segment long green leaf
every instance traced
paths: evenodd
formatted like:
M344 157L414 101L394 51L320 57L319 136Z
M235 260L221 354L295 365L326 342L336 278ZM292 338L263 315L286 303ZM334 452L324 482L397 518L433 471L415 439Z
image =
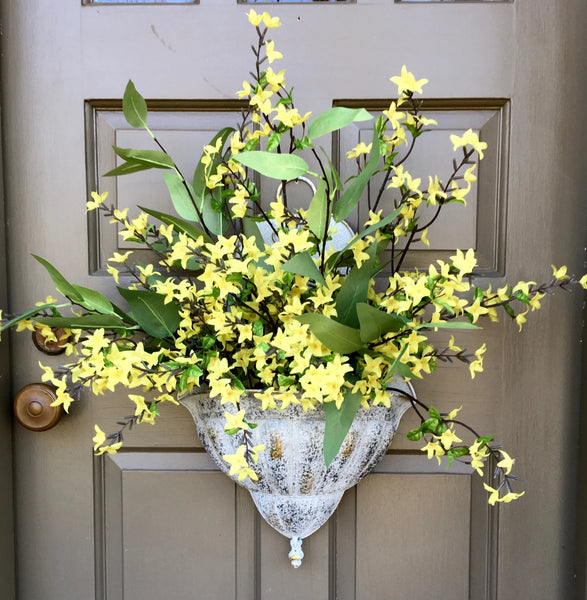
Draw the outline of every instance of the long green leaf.
M114 315L87 315L79 317L43 317L34 320L40 323L55 328L84 329L129 330L137 329L136 327L128 324L118 317Z
M146 165L151 168L174 169L174 164L172 158L164 152L156 150L144 150L128 148L123 148L112 146L117 155L127 161L146 164Z
M337 312L337 320L341 323L353 328L359 328L359 320L356 307L358 303L365 303L367 300L369 287L373 272L376 255L376 245L373 245L368 248L369 257L360 267L354 266L346 276L340 289L337 295L335 304Z
M348 216L358 203L371 177L379 165L380 157L380 148L378 134L374 127L372 147L369 157L365 166L359 175L353 179L347 188L335 203L333 211L333 216L336 222L340 222Z
M91 311L95 311L105 315L111 315L116 313L114 307L108 298L99 292L88 288L76 285L72 286L81 297L83 299L77 303Z
M128 124L136 128L147 128L147 106L146 102L140 93L136 89L133 82L129 79L123 97L123 113Z
M451 329L482 329L482 327L473 324L467 321L457 321L451 322L441 321L443 322L422 323L417 325L413 327L414 330L425 329L423 328L430 329L440 328Z
M265 176L275 179L289 181L297 178L305 174L309 171L309 167L305 160L296 155L290 154L278 154L270 152L260 151L252 151L248 152L241 152L232 158L244 166L254 170Z
M174 208L179 216L189 221L198 221L198 215L189 192L186 188L189 184L184 185L184 180L180 175L174 172L166 172L164 177Z
M80 293L76 290L74 286L68 282L54 266L46 260L36 255L32 255L35 259L43 265L48 272L56 287L56 290L73 302L79 304L83 299Z
M308 138L313 139L340 129L353 122L370 120L374 117L363 108L353 109L342 107L334 107L325 111L312 120L308 128Z
M328 207L326 192L327 185L325 180L321 179L308 209L307 216L307 220L309 228L319 240L323 239L327 229L327 205Z
M117 167L103 174L104 177L109 177L126 175L150 169L152 166L145 163L133 161L128 161L123 163Z
M140 206L139 207L142 211L156 218L167 225L173 225L176 232L180 233L184 233L194 240L196 240L200 237L203 237L204 241L209 242L210 240L209 236L203 231L194 225L177 217L151 209Z
M323 277L311 256L306 252L302 252L297 254L280 266L281 269L288 272L301 275L309 278L323 285L327 285Z
M324 403L325 419L325 430L323 444L323 454L326 467L328 468L338 453L353 422L362 400L362 394L359 392L352 392L348 387L343 391L344 397L340 409L337 409L335 402L330 402Z
M354 329L333 320L323 314L315 313L306 313L295 317L299 321L304 324L308 324L311 332L330 350L342 354L349 354L359 350L365 346L360 337L360 333L358 329Z
M175 303L171 302L167 304L164 303L164 296L147 290L130 290L119 287L119 292L127 301L131 310L132 317L147 334L157 338L161 338L172 336L178 328L180 321L179 308Z
M366 303L357 303L356 307L360 328L360 335L363 342L367 342L378 339L387 333L399 331L406 324L407 320L399 315L391 314L382 311Z

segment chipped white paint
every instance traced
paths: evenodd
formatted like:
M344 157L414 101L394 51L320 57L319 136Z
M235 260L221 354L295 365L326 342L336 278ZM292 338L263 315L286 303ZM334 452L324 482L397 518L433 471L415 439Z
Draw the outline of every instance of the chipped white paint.
M258 424L250 433L252 447L263 443L267 448L260 453L258 462L254 467L259 477L258 481L232 479L249 490L261 515L274 529L291 539L292 549L290 556L293 566L299 566L303 557L301 550L301 540L309 536L325 523L335 510L345 490L355 485L374 468L383 456L397 429L401 417L410 405L409 401L397 395L390 395L390 409L380 406L366 410L360 408L338 454L329 467L325 466L322 452L325 418L322 408L306 412L298 405L290 405L284 410L260 410L259 401L248 392L240 398L240 409L245 408L247 421ZM228 475L229 466L222 457L227 454L234 454L243 441L243 434L229 435L224 434L224 412L232 408L221 404L206 393L197 393L182 399L181 403L192 413L203 446L220 469ZM393 386L414 394L409 384L394 379Z

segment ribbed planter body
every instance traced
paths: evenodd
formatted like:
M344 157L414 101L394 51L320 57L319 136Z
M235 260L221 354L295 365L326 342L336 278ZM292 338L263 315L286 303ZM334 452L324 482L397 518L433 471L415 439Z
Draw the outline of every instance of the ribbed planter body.
M258 424L251 432L251 446L264 444L266 449L259 453L259 462L253 466L259 478L256 482L248 478L241 482L233 475L235 481L249 490L259 511L265 520L280 533L294 540L306 538L325 523L335 510L345 490L355 485L377 465L391 442L403 414L411 404L405 398L390 394L390 408L379 406L366 410L360 408L338 454L329 467L325 467L323 456L323 442L325 419L323 408L306 412L298 405L290 405L283 411L275 409L260 411L259 402L250 392L240 398L240 409L245 408L247 421ZM227 454L234 454L243 441L243 434L225 435L225 411L236 412L236 408L221 404L204 392L183 398L181 402L192 414L203 446L219 468L228 475L230 466L222 457ZM413 395L407 384L394 380L393 385Z

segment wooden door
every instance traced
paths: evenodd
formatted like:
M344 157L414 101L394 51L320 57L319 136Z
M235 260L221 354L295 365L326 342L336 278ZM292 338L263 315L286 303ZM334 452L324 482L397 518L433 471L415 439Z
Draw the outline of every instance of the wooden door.
M485 373L471 382L466 370L448 366L417 386L420 397L440 409L464 405L467 421L484 431L494 431L517 459L518 472L526 479L526 497L512 506L488 508L480 481L465 468L436 468L404 436L414 421L407 416L390 451L376 471L345 496L335 517L304 543L306 555L302 568L294 572L287 560L288 542L259 519L248 495L216 470L199 446L192 421L183 407L168 407L155 429L138 428L117 457L94 458L90 442L96 421L105 428L130 410L122 395L92 398L87 394L53 430L36 434L14 425L14 485L17 596L20 600L257 599L421 600L430 598L566 600L572 597L580 369L581 296L576 292L548 301L519 337L513 323L503 323L484 333L489 343ZM358 0L352 2L252 5L280 17L284 25L274 35L300 108L319 112L339 102L385 109L396 91L388 79L405 64L419 77L427 77L426 103L439 122L439 139L472 126L490 145L473 201L460 217L457 237L446 231L412 259L416 265L460 246L475 246L481 259L480 278L497 285L507 279L549 279L551 262L581 271L585 214L580 116L585 94L583 28L584 0L451 3ZM21 310L50 293L53 285L29 254L43 255L77 283L113 293L111 281L103 275L105 260L118 246L116 236L86 217L85 204L89 189L109 190L119 206L148 201L165 208L165 193L159 182L141 178L112 181L99 177L115 163L111 144L145 147L148 141L126 127L121 116L121 94L129 77L150 101L154 128L190 170L213 129L234 121L235 94L251 65L247 52L253 35L245 15L249 7L232 0L201 0L196 4L81 5L80 0L3 0L2 75L9 308ZM38 360L53 361L35 351L27 336L12 336L12 391L39 378ZM366 133L356 126L331 141L343 165L345 151ZM463 343L477 348L478 335L470 332ZM435 163L434 155L416 159Z

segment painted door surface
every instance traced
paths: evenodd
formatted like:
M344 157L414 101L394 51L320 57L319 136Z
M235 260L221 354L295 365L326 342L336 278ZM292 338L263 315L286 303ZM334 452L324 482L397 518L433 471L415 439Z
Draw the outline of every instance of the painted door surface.
M129 77L150 103L153 128L188 173L215 129L236 121L236 94L253 62L248 50L254 34L245 15L250 6L279 16L283 24L273 35L300 111L321 112L334 104L367 105L374 111L387 108L397 89L388 80L405 65L419 77L427 77L425 106L439 122L439 134L430 134L431 154L414 157L414 168L442 168L434 150L449 154L448 134L474 128L490 146L472 202L432 242L432 249L413 253L414 266L448 254L457 247L476 247L480 258L479 279L495 286L518 279L549 279L551 262L581 272L585 214L581 131L576 120L584 101L584 0L459 3L394 2L387 0L246 6L233 0L200 0L199 4L81 5L80 0L3 0L1 9L4 164L9 277L7 286L11 311L22 310L53 291L52 283L30 254L45 256L74 282L113 294L113 283L104 273L106 259L121 246L115 234L86 216L85 203L90 189L107 190L120 208L140 202L165 211L169 202L157 174L112 180L100 177L116 163L110 146L148 147L149 139L124 124L120 98ZM517 459L517 471L526 481L526 496L516 504L489 509L480 479L458 464L447 470L426 459L404 435L416 421L408 416L378 470L346 494L334 518L304 543L304 565L294 572L287 561L288 542L260 520L247 493L217 471L201 449L190 417L183 407L168 406L155 428L145 425L128 435L124 452L104 458L93 458L91 444L94 422L105 428L133 410L123 394L93 398L85 394L55 428L39 434L13 426L17 599L26 600L340 599L349 600L499 599L566 600L573 597L576 473L580 375L581 293L575 292L548 301L519 337L515 323L501 323L482 333L489 343L484 373L472 382L466 369L448 365L416 386L419 397L442 410L464 405L465 420L482 431L494 432ZM11 338L12 391L41 378L38 361L56 365L62 359L43 357L23 335ZM369 133L360 123L326 144L345 168L345 152ZM464 345L477 349L480 336L476 331L460 338Z

